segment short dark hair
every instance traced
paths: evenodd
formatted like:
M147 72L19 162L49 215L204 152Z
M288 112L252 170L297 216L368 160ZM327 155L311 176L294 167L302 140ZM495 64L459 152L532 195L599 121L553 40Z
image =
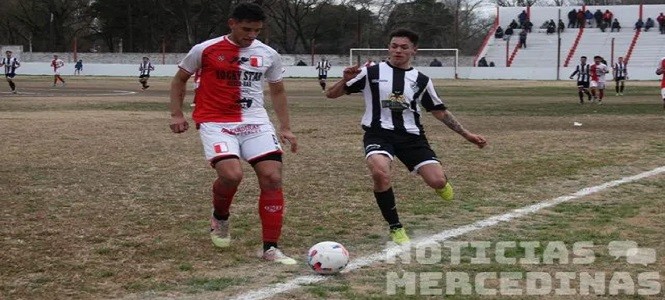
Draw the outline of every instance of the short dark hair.
M597 55L598 56L594 56L594 60L597 59L601 59L602 61L602 57Z
M581 58L587 59L587 57L585 56L581 56Z
M259 5L252 3L241 3L236 6L232 12L231 17L232 18L239 21L245 20L246 21L264 21L266 18L265 14L263 10Z
M418 45L419 37L419 35L413 31L412 31L408 29L401 28L395 30L390 33L390 38L397 37L404 37L408 38L416 47Z

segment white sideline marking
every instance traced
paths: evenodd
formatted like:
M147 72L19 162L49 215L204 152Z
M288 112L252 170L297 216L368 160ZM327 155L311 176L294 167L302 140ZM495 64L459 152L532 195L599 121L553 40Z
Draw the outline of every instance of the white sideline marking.
M528 206L517 209L507 213L486 218L469 225L462 226L457 228L446 230L430 236L412 240L412 244L441 242L475 231L494 226L502 222L507 222L520 217L531 214L543 209L555 206L559 204L593 194L616 186L654 176L665 172L665 165L636 175L626 177L595 186L584 188L574 193L567 195L547 200ZM332 277L329 276L309 275L307 276L300 276L283 283L279 283L263 288L238 295L232 298L233 300L256 299L266 299L281 293L287 292L305 285L312 284L327 280ZM365 267L383 260L387 258L392 258L411 247L407 245L405 246L395 246L387 248L379 252L355 259L341 272L348 273L360 268Z

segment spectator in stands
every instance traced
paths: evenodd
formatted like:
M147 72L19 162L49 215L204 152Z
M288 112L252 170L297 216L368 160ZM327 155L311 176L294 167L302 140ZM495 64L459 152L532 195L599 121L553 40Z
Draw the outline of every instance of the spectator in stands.
M482 57L478 62L477 66L480 67L488 67L488 64L485 57Z
M580 28L584 28L585 18L585 14L583 10L581 8L577 13L576 19L577 21L577 27Z
M639 31L644 27L644 23L642 19L640 18L638 18L637 22L635 24L634 30Z
M550 22L546 20L547 21L544 21L542 25L538 28L542 29L546 29L550 26L549 25Z
M515 19L513 19L511 23L510 22L509 27L513 29L513 30L518 28L519 26Z
M297 66L307 66L307 65L301 58L301 61L300 59L296 65Z
M568 28L574 28L578 27L576 25L577 11L573 8L572 10L568 12Z
M520 32L519 37L519 47L521 48L525 48L527 47L526 43L527 35L527 31L528 30L524 29Z
M75 75L81 75L82 70L83 68L83 64L82 59L79 59L75 64L75 72L74 70Z
M509 27L505 30L504 35L504 39L506 39L513 35L514 31L512 27Z
M599 27L601 31L601 32L605 32L606 28L607 28L607 24L605 22L601 22L599 25Z
M498 26L495 32L495 38L502 38L504 34L503 29L502 30L501 26Z
M645 24L645 30L643 31L647 32L650 28L654 27L655 23L653 19L652 18L648 18Z
M603 23L603 14L601 10L599 9L598 8L594 14L594 18L596 22L596 27L600 28L602 23Z
M489 67L495 67L495 64L492 60L489 64ZM665 105L664 103L664 107L665 109Z
M656 20L658 23L659 24L659 28L660 34L665 34L665 17L664 13L661 12L659 16L658 16Z
M607 27L611 27L613 17L613 13L612 13L608 10L606 10L603 15L603 20L605 24L606 22Z
M443 65L441 61L440 61L436 58L435 58L430 62L429 66L432 67L442 67Z
M620 32L621 27L619 21L615 18L611 25L611 32L614 32L615 28L617 32Z
M556 26L555 22L551 19L548 23L547 25L546 32L547 35L554 34L556 31Z
M524 28L525 22L527 21L528 17L528 16L525 10L522 10L522 11L518 16L519 23L520 27Z
M527 19L524 24L523 29L524 29L529 33L531 33L533 25L533 23L528 19Z
M585 13L586 26L590 28L592 27L591 24L592 26L591 20L595 19L593 13L590 12L590 10L586 10Z
M558 33L560 33L564 32L565 26L564 21L563 23L562 19L559 19L558 24Z

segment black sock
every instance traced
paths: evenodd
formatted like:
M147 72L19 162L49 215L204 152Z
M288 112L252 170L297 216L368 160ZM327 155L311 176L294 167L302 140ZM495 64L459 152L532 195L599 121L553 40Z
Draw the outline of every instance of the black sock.
M588 91L585 92L587 96L589 101L590 101L592 96L590 92Z
M275 242L263 242L263 250L264 252L271 248L271 247L278 248L277 243Z
M220 216L215 212L213 212L213 216L215 219L224 221L228 220L229 216L230 215L224 216Z
M625 85L622 83L620 87L620 93L623 93Z
M15 83L10 81L9 84L10 87L13 92L15 89Z
M378 205L384 218L389 225L391 229L401 228L402 226L399 220L395 202L395 198L392 187L383 192L374 192L375 197Z
M580 102L583 102L583 93L582 91L578 91L578 95L579 95Z

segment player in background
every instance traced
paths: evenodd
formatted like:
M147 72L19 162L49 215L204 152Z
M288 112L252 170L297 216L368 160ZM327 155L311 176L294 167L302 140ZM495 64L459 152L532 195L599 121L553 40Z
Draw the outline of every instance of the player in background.
M4 57L0 63L0 67L4 67L4 73L12 93L15 94L17 93L15 84L13 80L16 74L16 69L20 67L20 62L16 57L12 57L12 51L8 50L5 53L7 57Z
M318 77L319 83L322 88L322 90L325 94L326 86L326 82L328 70L330 70L331 66L330 62L324 57L321 57L321 59L317 64L316 68L318 71Z
M61 68L65 66L64 61L58 58L58 55L53 55L53 59L51 62L50 66L53 67L54 74L54 78L53 87L55 87L58 81L59 81L63 82L62 83L63 88L66 84L63 78L61 77L60 72Z
M79 59L75 64L75 68L74 75L81 75L81 74L83 67L83 63L82 59Z
M140 74L139 79L139 81L142 85L142 90L145 90L149 88L148 81L150 77L150 72L155 70L154 66L150 62L148 57L142 57L142 62L139 67Z
M623 96L623 92L625 87L625 80L628 79L628 74L627 67L623 60L623 57L619 57L618 62L614 64L613 73L613 77L615 81L615 88L617 96Z
M662 57L660 61L656 70L656 74L658 75L662 75L661 84L661 97L663 101L663 108L665 111L665 57Z
M577 65L575 71L571 74L569 78L572 79L577 74L577 83L578 93L580 104L584 104L584 94L586 94L590 102L591 100L591 94L589 91L590 77L589 70L590 66L587 62L587 56L581 56L579 65Z
M448 181L440 162L424 134L423 127L420 121L421 106L438 120L470 142L482 149L486 144L485 138L469 131L460 124L438 96L431 79L412 67L412 57L416 54L419 36L414 32L404 29L397 29L390 34L389 60L370 67L351 66L344 69L343 78L328 90L326 96L330 98L337 98L346 94L362 92L365 103L365 111L361 123L365 132L363 140L366 162L373 180L374 196L382 214L389 227L391 240L398 244L408 243L409 239L399 219L391 179L392 162L396 156L413 174L420 175L427 185L434 189L438 196L444 200L452 200L454 195L452 186Z
M279 142L289 142L291 152L297 152L297 141L295 135L291 133L286 93L282 79L283 67L281 57L275 50L256 39L264 25L265 15L260 6L250 3L241 3L234 8L228 23L231 32L227 35L206 41L194 46L182 61L171 85L170 102L171 117L170 128L175 133L185 132L189 126L183 115L182 107L187 81L194 74L200 72L200 84L195 94L196 104L193 113L193 119L199 132L206 158L218 174L212 186L213 195L210 234L213 244L218 247L229 247L231 243L229 231L230 206L243 176L241 159L248 162L256 173L260 190L258 209L262 227L263 259L289 265L296 264L295 260L284 254L277 245L281 234L285 204L282 187L282 149ZM280 124L276 133L264 107L263 82L267 81L272 105Z
M594 63L590 66L589 70L591 77L590 87L593 99L593 102L598 101L598 104L602 104L602 101L604 97L604 91L606 83L605 76L609 71L607 65L603 63L603 58L600 56L594 56Z

